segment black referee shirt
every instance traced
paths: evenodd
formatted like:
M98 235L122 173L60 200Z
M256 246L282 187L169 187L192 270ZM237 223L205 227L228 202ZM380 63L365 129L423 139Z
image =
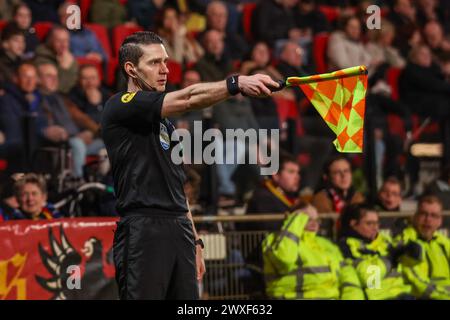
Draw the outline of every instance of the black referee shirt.
M161 119L161 111L165 93L145 91L139 91L135 93L121 92L111 97L107 102L103 111L101 124L103 138L111 164L118 212L121 216L133 214L170 215L179 215L184 214L188 211L183 187L185 176L182 165L175 165L170 158L174 143L169 140L174 129L173 125L166 119Z

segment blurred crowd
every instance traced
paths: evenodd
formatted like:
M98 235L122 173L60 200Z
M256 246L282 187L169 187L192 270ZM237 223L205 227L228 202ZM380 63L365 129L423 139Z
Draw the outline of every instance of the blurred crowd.
M68 29L68 23L74 16L70 6L78 1L0 0L0 159L3 221L26 217L36 219L72 215L51 206L84 183L95 181L107 186L112 184L99 125L103 106L112 93L125 89L125 81L117 67L117 49L127 35L140 30L153 30L162 37L169 56L169 91L200 82L221 80L233 73L244 74L265 73L276 79L332 71L357 65L367 65L369 72L369 87L367 96L365 150L364 155L337 156L334 150L332 133L298 88L286 89L266 99L255 99L239 95L212 108L186 114L173 120L177 127L193 131L194 121L203 120L203 129L280 129L280 172L268 177L261 177L254 165L192 165L187 168L186 193L195 213L216 213L218 207L245 205L247 213L270 213L285 212L305 199L322 212L341 212L347 204L369 202L382 211L400 210L402 197L417 197L424 192L437 194L448 210L450 195L449 157L450 129L450 7L448 0L381 0L377 1L325 0L262 0L258 1L166 0L103 0L81 1L81 29ZM440 160L440 174L428 185L416 188L420 181L420 159L410 154L411 145L417 142L437 142L443 144ZM113 196L95 193L85 197L88 214L84 211L79 215L114 215ZM367 7L373 4L380 6L381 29L369 30ZM265 230L279 229L281 225L262 225ZM224 147L234 141L224 141Z

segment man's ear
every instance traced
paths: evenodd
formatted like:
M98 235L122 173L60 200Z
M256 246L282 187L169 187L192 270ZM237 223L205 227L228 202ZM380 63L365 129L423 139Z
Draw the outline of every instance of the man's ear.
M133 78L137 78L136 71L135 72L135 67L132 62L128 61L124 63L124 66L125 70L128 75Z
M353 227L354 227L358 224L356 219L352 219L351 221L350 219L350 226Z

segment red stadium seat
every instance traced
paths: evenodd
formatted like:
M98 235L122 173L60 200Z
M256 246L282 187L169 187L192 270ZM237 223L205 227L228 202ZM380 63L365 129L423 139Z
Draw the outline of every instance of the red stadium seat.
M118 55L118 51L122 43L126 37L136 32L145 30L142 27L138 26L133 26L119 25L114 28L112 32L112 43L113 55L116 56Z
M387 82L391 88L392 91L391 98L396 101L399 99L398 81L401 74L402 69L392 67L387 70L386 77Z
M85 23L84 26L85 27L95 33L96 36L108 57L110 60L112 56L111 44L109 39L108 32L108 31L106 27L100 24L89 23Z
M406 138L406 132L403 119L399 116L391 113L387 115L388 126L390 134L398 136L404 139Z
M274 96L274 100L277 106L277 111L280 122L280 125L285 121L289 119L295 120L296 126L296 133L300 136L304 134L304 131L302 126L300 117L298 109L295 100L286 99L278 96Z
M93 0L80 0L79 2L81 13L82 23L87 22L89 19L89 14L90 8L92 5Z
M169 70L168 79L168 83L176 85L181 84L183 72L181 64L173 60L168 60L167 65L167 66Z
M323 73L327 71L328 71L327 56L327 49L329 37L329 34L325 32L318 34L314 36L313 43L313 56L315 63L316 67L316 71L319 73Z
M402 69L392 67L387 70L386 75L386 80L390 87L392 92L390 97L395 101L399 100L399 95L398 82ZM404 123L401 117L395 114L388 114L387 120L390 133L405 138L406 134Z
M336 21L339 17L339 9L336 7L324 5L320 5L318 8L326 17L330 24Z
M42 42L44 41L48 33L53 26L53 23L51 22L43 21L41 22L36 22L33 27L35 28L37 38Z
M2 171L6 170L8 166L8 162L6 160L2 159L0 159L0 171Z
M253 40L252 29L252 18L254 11L256 7L256 3L247 3L243 5L242 17L242 21L244 34L246 38L249 42Z
M8 22L7 20L0 20L0 32L1 32Z

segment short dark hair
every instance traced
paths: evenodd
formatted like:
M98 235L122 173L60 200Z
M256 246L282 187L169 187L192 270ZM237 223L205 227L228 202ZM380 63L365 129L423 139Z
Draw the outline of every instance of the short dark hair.
M346 156L339 154L335 155L334 155L327 160L324 165L323 169L323 173L328 177L330 176L330 169L332 164L337 161L341 161L342 160L347 162L350 166L351 169L352 167L352 165L350 161Z
M352 229L351 224L350 226L352 220L356 220L358 222L369 212L373 212L378 213L373 207L366 203L360 203L356 204L350 204L345 207L339 217L340 223L340 230L339 237L348 237Z
M442 209L443 207L443 203L441 199L435 194L431 193L425 193L419 198L417 207L418 209L425 203L430 204L435 203L439 204Z
M396 177L395 176L391 176L384 180L384 181L380 189L380 192L383 189L386 184L395 184L402 188L402 184L400 180Z
M52 26L52 27L49 31L45 38L45 42L47 45L50 44L51 41L53 37L55 32L57 31L61 31L61 30L66 32L69 33L68 29L61 25L56 25L56 24Z
M293 155L285 151L281 150L280 154L279 167L279 174L283 170L286 163L293 163L300 167L300 163L299 163L297 158Z
M12 17L15 17L17 14L20 8L25 7L29 9L31 11L29 7L26 3L22 2L20 2L18 3L13 6L12 13Z
M119 65L124 76L128 79L128 75L125 70L124 66L127 61L131 62L135 65L137 65L143 53L141 45L158 44L162 44L164 42L162 40L156 33L148 31L141 31L133 34L127 37L123 42L119 50Z
M4 28L1 34L1 42L6 41L17 35L25 37L25 35L23 31L14 23L12 22L13 23L8 23Z

